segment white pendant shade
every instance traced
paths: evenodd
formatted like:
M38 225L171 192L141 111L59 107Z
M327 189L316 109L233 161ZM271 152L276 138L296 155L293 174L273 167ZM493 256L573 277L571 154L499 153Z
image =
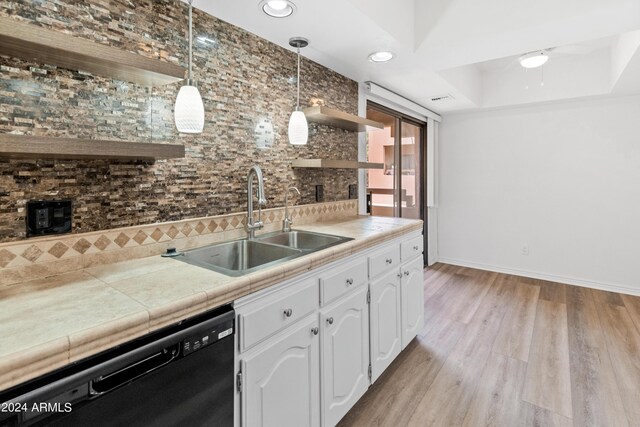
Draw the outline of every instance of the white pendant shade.
M295 111L291 114L288 127L288 135L290 144L295 145L306 145L308 140L308 124L304 112L300 111L300 48L308 45L308 40L301 37L294 37L289 40L289 44L297 49L297 98Z
M294 111L291 115L289 122L288 129L288 135L290 144L295 145L306 145L308 140L308 124L304 112L300 111Z
M188 43L189 47L188 54L188 71L187 78L185 82L186 84L181 87L177 96L174 108L174 118L176 127L178 132L195 134L202 133L204 125L204 107L202 99L198 89L193 83L192 74L192 0L189 0L188 19Z
M174 109L175 124L178 131L182 133L202 133L204 125L204 107L202 99L197 87L188 85L181 87L177 96Z

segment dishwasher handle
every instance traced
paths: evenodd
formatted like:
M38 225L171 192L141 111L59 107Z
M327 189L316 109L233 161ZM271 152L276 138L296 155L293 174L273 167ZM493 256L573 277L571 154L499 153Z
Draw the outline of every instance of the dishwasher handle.
M96 377L89 382L89 393L93 396L98 396L109 392L113 390L138 379L167 365L176 359L180 354L180 344L175 344L159 351L145 358L132 363L113 372Z

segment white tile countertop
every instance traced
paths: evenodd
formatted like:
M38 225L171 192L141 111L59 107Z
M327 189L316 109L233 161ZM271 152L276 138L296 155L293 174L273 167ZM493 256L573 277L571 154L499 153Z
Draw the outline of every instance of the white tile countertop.
M240 277L232 277L175 260L158 256L93 267L73 272L20 283L0 289L0 391L168 325L211 309L338 259L406 233L422 229L422 221L396 218L361 216L295 227L299 229L349 237L354 240L288 261L279 265Z

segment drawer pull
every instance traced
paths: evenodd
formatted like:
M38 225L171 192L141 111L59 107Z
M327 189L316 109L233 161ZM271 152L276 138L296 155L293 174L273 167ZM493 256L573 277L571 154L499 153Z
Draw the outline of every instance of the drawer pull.
M354 281L354 279L353 278L350 278L346 279L346 284L348 285L352 285Z
M314 335L318 335L319 331L319 328L317 327L313 327L311 330L312 334Z
M329 317L331 318L327 318L327 323L330 325L332 325L334 321L333 317Z
M391 264L393 263L393 259L391 258L387 258L386 261L387 264Z
M407 276L409 276L410 272L408 271L404 271L404 275Z
M291 308L284 310L284 316L288 318L292 316L292 312L293 313Z
M419 250L419 246L415 245L417 246L413 246L414 251L418 251Z

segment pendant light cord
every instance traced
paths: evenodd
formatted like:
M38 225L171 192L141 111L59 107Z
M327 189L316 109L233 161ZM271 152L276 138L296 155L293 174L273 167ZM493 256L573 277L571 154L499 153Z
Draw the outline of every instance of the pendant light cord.
M297 50L297 100L296 111L300 110L299 109L300 91L300 48L298 45Z
M192 79L192 0L189 0L189 4L188 23L189 27L188 34L189 49L188 68L188 85L192 85L191 81Z

